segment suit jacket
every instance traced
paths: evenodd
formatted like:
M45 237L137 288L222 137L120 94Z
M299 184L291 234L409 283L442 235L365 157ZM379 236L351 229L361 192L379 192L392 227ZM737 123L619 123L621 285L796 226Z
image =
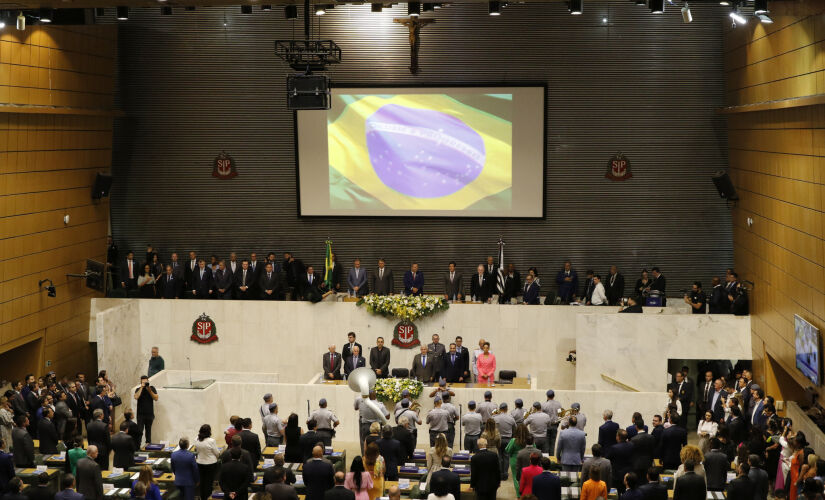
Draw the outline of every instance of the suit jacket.
M341 287L341 283L342 267L336 262L330 273L331 286L329 290L336 291L340 291ZM326 289L326 285L322 283L318 285L320 289Z
M405 272L403 281L404 285L404 291L406 295L420 295L423 293L424 283L424 274L420 271L416 272L414 279L412 271L409 270ZM419 290L414 293L411 288L416 288Z
M324 375L325 379L328 378L328 374L333 374L334 378L341 378L342 356L336 352L333 359L332 357L332 353L328 352L323 355L322 367L323 365Z
M305 500L324 500L326 491L334 488L334 470L331 464L321 459L314 458L307 461L304 465L302 470L305 487ZM344 488L339 489L347 491L351 494L350 500L354 500L354 493ZM341 492L340 496L349 496Z
M605 452L614 445L617 444L616 437L617 432L620 426L611 420L612 421L607 421L599 427L598 442L602 447Z
M513 276L506 274L504 278L504 293L501 299L501 302L509 302L511 298L515 298L522 293L522 284L519 272L514 272Z
M694 472L689 472L680 477L676 482L674 489L673 500L702 500L706 498L707 492L704 478Z
M358 275L356 278L356 271L354 267L349 270L347 281L348 289L353 292L358 297L363 297L369 293L368 278L366 268L362 267L358 269ZM360 287L357 292L352 289L356 286Z
M373 273L372 280L372 285L370 288L376 295L388 295L394 292L394 281L392 271L385 266L384 268L382 277L379 277L380 270L376 269Z
M312 282L310 283L309 275L306 272L300 275L298 282L299 282L298 286L302 299L317 302L321 300L322 294L319 287L322 281L316 272L312 274Z
M694 385L686 380L685 379L681 385L681 389L679 389L679 385L676 381L671 384L671 388L682 404L683 412L687 413L690 403L694 401Z
M331 487L323 493L321 500L355 500L355 493L342 485L339 486ZM307 496L307 500L310 500L308 494Z
M634 436L630 441L633 446L633 470L640 474L643 470L646 474L648 468L652 466L657 446L656 439L650 434L646 432L641 432Z
M165 272L157 281L157 285L158 295L163 298L169 299L178 298L181 294L183 283L183 279L173 275L171 280Z
M53 454L57 453L57 446L59 439L58 433L53 421L43 418L38 421L37 429L38 427L39 451L43 454Z
M233 284L238 298L246 299L255 297L254 292L256 285L257 279L259 279L259 275L250 268L247 269L245 280L244 279L242 266L239 266L236 271L233 278ZM242 285L248 287L245 293L239 289Z
M260 297L269 300L273 300L277 298L280 290L280 280L278 272L273 271L268 275L266 270L261 272L258 284L258 288L260 292ZM266 290L272 290L272 294L267 294Z
M470 482L471 486L476 492L486 496L495 494L500 484L501 478L499 459L497 454L486 449L479 451L472 456L470 463L471 475Z
M681 462L679 455L682 447L687 444L687 431L683 428L677 425L673 425L668 428L663 430L659 448L659 454L661 458L664 469L677 469Z
M77 462L76 469L76 480L77 492L83 494L87 500L101 500L103 497L103 485L101 471L100 467L97 462L87 457L83 457Z
M555 456L559 458L559 462L564 465L581 465L585 451L585 445L586 437L585 432L575 427L570 427L559 432L557 438L556 451Z
M343 344L341 354L344 359L349 358L353 355L353 348L357 346L359 349L359 351L363 356L364 350L361 344L356 341L351 347L349 343Z
M348 376L351 372L357 368L366 366L365 359L364 357L359 355L357 359L353 362L353 356L351 355L342 359L344 359L344 367L345 375Z
M449 469L442 468L432 474L430 479L429 490L433 491L433 484L445 485L448 492L453 494L454 498L459 499L461 498L460 491L461 484L459 475Z
M256 261L254 268L253 269L253 264L250 260L249 265L249 269L253 274L253 282L252 280L253 287L257 287L261 275L265 270L265 262L260 261Z
M235 500L248 500L248 489L253 472L247 464L239 460L231 460L221 465L219 482L221 489L225 494L225 498L229 498L229 492L236 492Z
M381 456L384 458L386 466L386 479L394 481L398 479L398 466L404 463L405 457L401 443L397 440L392 438L388 439L381 438L376 441L380 451Z
M213 282L212 270L206 265L203 270L203 277L201 277L201 272L200 268L196 268L192 275L191 279L190 290L195 291L198 298L207 298L211 295L209 293L212 288Z
M668 496L668 490L666 485L658 482L656 483L646 483L640 486L639 489L642 493L643 500L667 500Z
M26 491L25 494L28 500L54 500L55 495L50 489L49 485L38 485L40 484L29 487Z
M559 290L559 296L562 300L563 303L571 301L578 289L578 279L576 271L571 268L569 276L572 280L568 282L564 280L567 276L565 271L562 269L557 273L556 280Z
M722 491L727 483L727 473L730 468L730 463L726 455L719 450L711 450L705 454L703 463L707 485L707 489L715 491Z
M452 281L450 278L450 272L448 271L444 276L444 283L445 295L451 300L462 298L464 294L463 287L463 275L457 271L454 272Z
M617 305L624 294L625 281L623 275L618 272L611 286L611 280L612 276L608 274L608 275L603 281L607 298L610 305Z
M447 352L442 356L440 372L441 376L448 382L459 382L459 378L463 375L464 367L464 363L463 356L457 352L455 354L455 360L453 361L451 352Z
M241 436L242 442L241 447L250 453L253 464L258 464L261 460L261 453L262 453L260 441L258 435L247 429L243 429L239 434Z
M754 500L754 485L747 476L741 476L732 480L726 487L726 498L730 500Z
M401 450L405 461L409 461L413 455L415 447L415 443L414 438L410 430L405 427L399 426L393 427L393 438L399 441L401 445Z
M124 259L121 264L120 281L125 284L126 289L135 289L137 286L137 279L142 273L143 269L134 258L132 261L132 270L133 278L129 279L128 259Z
M522 302L531 305L540 305L540 299L539 295L540 291L540 287L535 281L528 285L525 283L524 289L522 295Z
M547 470L533 478L532 493L540 500L561 500L561 485L560 478L556 475Z
M194 454L188 450L177 450L171 454L170 465L171 463L171 469L175 476L174 484L177 486L195 486L200 481L199 471Z
M748 477L750 480L754 488L754 500L766 500L770 486L770 481L767 472L760 468L754 467L750 469Z
M428 354L426 358L426 365L422 365L421 355L420 353L415 355L410 376L424 382L433 382L437 369L438 357L431 354Z
M258 465L252 461L251 454L245 449L241 448L242 455L240 459L241 463L246 465L249 471L249 480L251 483L254 479L254 475L253 472ZM231 456L230 454L231 448L227 448L220 454L220 464L228 464L231 460ZM270 467L267 471L272 470Z
M469 377L471 373L469 367L470 365L470 352L467 347L461 346L459 349L457 346L457 351L462 355L463 363L463 370Z
M83 500L85 499L84 495L78 493L71 489L66 489L59 492L54 495L54 500Z
M374 370L380 369L382 373L379 377L386 378L389 374L390 351L387 347L383 347L380 351L377 347L375 347L371 349L370 348L369 361L370 368Z
M101 454L107 455L111 449L111 439L108 430L108 426L102 421L97 420L90 422L87 426L87 438L89 443L97 446Z
M479 276L477 272L468 277L470 285L469 292L470 298L475 297L475 300L485 302L493 295L491 288L492 279L485 274L482 274L481 285L479 282Z
M270 495L272 500L298 500L297 492L294 486L283 483L271 483L265 486L265 492Z
M754 426L762 428L766 427L766 419L762 412L764 408L764 400L760 400L759 402L755 403L747 416L747 422L750 426ZM716 418L716 414L714 414L714 418ZM753 413L755 410L755 414Z
M134 453L138 450L132 437L125 432L117 432L111 439L112 452L114 452L113 463L113 467L122 468L125 470L134 466Z
M709 403L705 409L707 411L711 411L715 422L719 422L724 416L724 403L727 393L723 390L720 394L716 401L716 404L711 407L711 403L713 402L713 397L714 393L712 391L709 396ZM748 424L750 421L750 414L746 417Z
M232 289L233 279L233 275L230 269L227 268L223 270L219 269L215 272L214 281L214 288L217 293L220 293L219 290L224 289L224 294L231 293Z
M633 471L633 445L628 441L621 443L617 443L607 451L606 456L611 462L614 481L624 478L624 475Z
M309 430L303 433L299 438L299 446L302 456L301 463L305 462L311 458L312 454L312 450L317 443L321 440L320 436L313 430Z
M0 451L0 492L5 492L8 486L8 482L16 475L15 470L14 458L12 454Z
M12 442L14 463L16 467L24 467L29 468L34 467L34 446L32 437L25 428L15 427L12 430Z

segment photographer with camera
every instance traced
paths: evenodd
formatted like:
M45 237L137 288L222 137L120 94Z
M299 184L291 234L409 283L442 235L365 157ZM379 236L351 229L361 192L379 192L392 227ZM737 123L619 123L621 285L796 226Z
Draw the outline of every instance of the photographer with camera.
M151 429L154 418L154 401L158 401L158 395L155 388L149 384L149 376L143 375L140 381L140 386L136 389L134 397L137 402L137 422L139 434L143 434L145 428L145 434L146 444L151 443Z
M689 293L684 289L684 302L691 306L692 312L694 314L706 314L707 302L705 293L702 290L702 285L700 281L694 281L692 289Z

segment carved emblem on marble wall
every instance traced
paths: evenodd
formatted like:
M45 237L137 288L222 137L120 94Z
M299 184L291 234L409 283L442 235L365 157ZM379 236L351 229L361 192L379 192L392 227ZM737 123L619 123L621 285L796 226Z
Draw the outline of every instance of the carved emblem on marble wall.
M194 321L192 328L192 334L190 338L193 341L203 344L207 344L218 340L216 325L212 319L204 312Z

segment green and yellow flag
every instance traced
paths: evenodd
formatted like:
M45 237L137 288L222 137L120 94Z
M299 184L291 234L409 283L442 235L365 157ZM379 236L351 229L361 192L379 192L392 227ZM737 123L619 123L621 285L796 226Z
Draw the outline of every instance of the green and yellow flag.
M328 290L332 290L332 263L331 240L326 240L325 261L325 267L324 282Z

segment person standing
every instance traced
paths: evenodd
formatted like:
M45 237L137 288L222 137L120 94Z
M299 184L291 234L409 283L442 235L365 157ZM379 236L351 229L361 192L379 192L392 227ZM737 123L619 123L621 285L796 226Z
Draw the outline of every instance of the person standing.
M358 368L366 366L365 359L361 355L360 345L356 345L349 356L344 357L344 366L345 378L348 378L351 372Z
M539 298L540 289L539 285L534 280L533 275L528 274L525 279L524 288L522 294L522 303L528 305L540 305L540 296Z
M310 415L310 420L314 420L316 423L316 431L320 439L324 444L326 446L331 446L334 430L339 424L339 420L333 412L327 409L327 400L323 397L319 402L319 408Z
M157 296L162 299L178 299L182 290L183 280L175 275L174 268L170 265L165 266L165 272L159 275L156 285Z
M420 354L415 355L413 362L412 369L410 373L410 377L421 381L425 383L433 382L435 380L436 366L436 362L433 356L428 355L428 351L427 346L422 345L420 348Z
M314 446L312 453L312 458L305 463L302 470L304 483L306 488L306 495L305 500L324 500L325 492L333 488L336 482L335 477L336 474L331 464L323 458L323 448L320 446ZM343 486L344 482L344 474L340 472L341 478L340 485Z
M661 274L658 267L653 267L651 270L653 276L653 280L647 289L648 292L655 291L659 291L662 301L662 307L666 307L666 279L663 274Z
M561 500L561 482L559 476L552 473L553 464L549 457L542 457L541 464L543 472L533 478L532 493L536 496L538 500Z
M134 398L137 402L137 423L141 433L145 433L146 443L151 443L151 428L155 417L154 412L154 402L158 400L158 395L156 389L150 385L149 377L144 375L140 380L140 386L135 392Z
M485 341L482 347L483 353L478 358L477 362L478 380L479 384L491 384L495 382L496 360L495 355L490 352L490 343Z
M126 432L129 428L129 423L125 421L119 425L119 432L113 435L111 439L112 447L112 451L114 452L113 467L120 468L127 470L135 465L134 455L138 450L133 439Z
M139 272L136 261L134 259L134 252L129 251L124 262L121 266L123 270L120 272L121 278L121 287L128 291L137 289L137 280Z
M363 297L369 293L369 289L367 275L367 271L361 267L361 263L359 258L356 258L353 263L353 268L349 270L347 281L349 291L351 296L359 297Z
M346 474L345 481L345 486L355 493L355 500L370 500L369 491L373 486L372 476L366 471L361 456L357 456L353 458L350 468L350 472Z
M224 494L224 498L235 500L247 500L249 485L254 475L249 465L241 461L242 451L241 447L236 447L229 450L230 461L221 465L220 482L220 487Z
M553 418L541 410L541 404L537 401L533 403L533 413L525 418L524 423L527 427L533 439L535 446L544 453L549 453L554 443L549 440L547 435Z
M253 273L249 266L249 260L244 259L235 273L233 280L235 287L235 297L240 300L247 300L255 298L253 291L255 280L255 273Z
M156 298L156 293L155 286L156 280L156 276L153 272L150 264L146 263L143 267L143 271L137 279L137 285L138 293L140 298Z
M559 290L559 296L562 304L568 304L574 301L578 287L578 277L576 271L572 269L571 261L565 261L563 269L557 273L556 280Z
M452 260L448 266L448 270L444 278L444 283L445 291L444 296L445 300L459 301L463 300L462 274L456 271L456 263Z
M373 275L373 283L371 289L375 294L381 296L392 295L394 288L393 275L390 269L386 268L385 261L383 258L378 258L378 266Z
M75 482L75 478L73 474L65 474L61 480L61 491L54 495L54 500L84 500L84 496L74 490Z
M700 281L694 281L692 287L692 291L684 296L684 302L690 306L693 314L706 314L707 303L706 294L702 291L702 285Z
M599 427L598 442L606 452L611 447L616 444L616 436L620 426L616 423L612 421L613 414L612 410L606 409L603 413L604 424Z
M83 494L86 500L101 500L104 498L103 493L103 485L100 465L96 461L98 454L98 448L94 445L89 445L87 452L87 457L81 458L77 463L76 470L77 492ZM106 461L108 462L108 456Z
M487 449L487 441L483 438L479 438L477 442L478 451L472 457L470 463L471 476L470 481L470 485L475 492L477 500L495 500L497 491L500 485L500 467L499 460L496 454Z
M607 298L609 305L614 306L619 305L621 299L624 295L625 282L623 275L618 272L617 267L614 265L610 267L610 271L604 284Z
M150 378L159 372L165 369L165 362L163 358L159 355L159 349L156 345L151 348L151 355L148 368L147 375Z
M215 274L214 287L218 299L223 299L225 300L232 299L233 283L233 275L231 271L226 268L226 264L224 260L219 260L218 268Z
M199 470L194 453L189 450L189 442L188 438L184 437L179 440L179 449L171 454L171 470L175 477L174 482L175 486L180 492L183 500L194 500L195 494L195 488L200 480L199 474Z
M424 283L424 274L418 270L418 263L412 263L410 270L406 271L404 277L404 291L405 295L419 296L423 293Z
M261 275L259 280L258 287L260 291L260 298L264 300L277 300L280 289L280 285L278 273L274 271L272 263L267 262L265 269Z
M204 424L200 427L197 439L194 445L196 453L196 461L200 480L199 491L200 499L209 499L212 494L214 480L217 475L219 468L220 451L215 440L211 435L211 426L208 424Z
M470 288L469 293L471 300L485 303L489 301L492 295L490 284L493 278L486 273L484 265L480 264L477 267L477 274L474 274L470 280Z
M190 288L193 298L197 298L201 299L210 298L212 294L213 277L212 270L206 266L205 260L201 258L202 259L198 259L198 266L192 273L191 283Z
M29 419L25 414L14 417L16 426L12 431L12 443L14 463L15 467L31 468L34 467L34 445L33 440L27 429L29 425Z
M714 276L712 280L712 288L709 303L709 314L728 314L730 310L730 305L728 301L726 292L720 281L720 277Z
M580 471L584 456L586 439L584 431L577 427L577 417L571 416L568 421L570 426L561 431L558 436L555 455L559 460L564 471L571 471L576 472Z
M588 300L588 305L608 305L608 299L606 295L604 286L601 280L601 275L594 275L592 279L593 289L590 296Z
M377 378L387 378L389 375L390 351L384 347L384 337L378 337L376 341L376 347L370 349L369 363Z
M324 373L324 378L327 380L340 380L343 378L341 373L342 361L341 356L337 353L335 344L330 344L328 347L328 353L324 353L322 360L322 366Z

